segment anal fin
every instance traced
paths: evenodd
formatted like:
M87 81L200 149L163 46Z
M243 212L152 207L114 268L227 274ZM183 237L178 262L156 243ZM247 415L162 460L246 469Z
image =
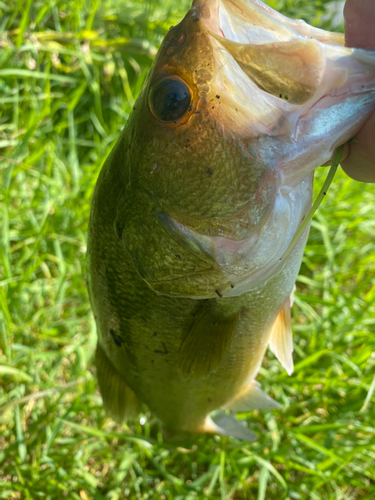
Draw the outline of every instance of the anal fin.
M250 384L231 401L224 407L236 412L247 412L255 410L269 410L281 408L280 404L264 392L257 381L253 380Z
M139 400L135 394L111 363L100 344L97 344L96 359L97 374L100 390L103 400L104 407L107 414L117 422L120 423L129 419L136 417L140 410L141 404Z
M238 420L235 416L220 411L215 413L215 415L206 417L204 432L210 433L233 437L242 441L254 441L258 438L251 430L246 427L244 423Z
M291 302L292 297L287 299L279 312L272 328L269 344L270 348L290 376L294 370L293 355L292 357L293 349L293 338L291 324Z
M189 328L181 343L178 353L178 358L177 363L182 374L187 377L192 376L199 378L207 375L218 367L225 353L229 346L239 319L239 312L227 316L213 303L208 299L193 319Z

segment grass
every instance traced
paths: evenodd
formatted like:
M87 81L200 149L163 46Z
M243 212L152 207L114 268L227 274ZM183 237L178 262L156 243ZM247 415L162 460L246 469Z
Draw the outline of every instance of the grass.
M280 411L240 414L260 437L252 444L216 437L198 437L194 445L185 449L163 443L157 420L147 412L136 421L120 427L105 416L97 387L93 362L96 334L85 285L85 258L88 216L91 196L101 165L119 135L165 31L182 16L188 4L180 1L177 13L173 0L154 1L10 0L0 2L0 218L0 499L175 499L254 499L258 500L287 499L371 499L375 497L375 427L374 406L375 374L375 229L374 186L355 183L340 171L314 219L298 282L293 317L296 370L289 378L269 352L259 378L264 388L284 405ZM287 1L272 2L284 12L324 26L325 2ZM325 170L317 175L316 192L323 181Z

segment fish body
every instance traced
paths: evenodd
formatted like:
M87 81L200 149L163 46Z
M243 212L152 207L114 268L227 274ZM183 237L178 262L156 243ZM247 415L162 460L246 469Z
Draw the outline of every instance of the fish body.
M107 412L119 421L137 413L141 401L159 417L168 433L216 432L243 437L247 433L222 421L215 424L208 415L218 407L241 411L259 408L275 408L278 404L263 393L255 380L266 349L269 344L289 373L293 370L290 318L290 299L307 239L307 229L285 259L284 255L311 205L313 170L328 160L336 147L352 137L375 106L375 53L343 47L342 37L284 17L257 0L196 0L182 22L168 32L123 132L104 165L94 193L89 228L88 264L90 297L98 328L97 368L100 388Z

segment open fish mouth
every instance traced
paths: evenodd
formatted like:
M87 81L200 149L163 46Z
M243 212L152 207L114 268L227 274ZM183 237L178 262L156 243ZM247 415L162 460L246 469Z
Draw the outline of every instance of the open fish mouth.
M165 226L174 236L205 256L210 256L234 286L222 292L224 296L235 296L255 289L281 271L280 257L288 246L311 205L312 170L330 159L335 148L351 138L375 106L375 52L343 47L344 35L311 27L303 21L291 20L275 11L258 0L196 0L188 15L201 24L212 45L215 62L215 72L210 84L212 92L220 95L221 106L210 113L220 126L224 137L237 141L244 155L248 155L264 166L267 177L277 179L277 188L271 196L254 196L255 212L267 212L267 217L252 225L246 238L233 240L226 235L201 234L181 221L177 213L162 216ZM303 241L308 237L305 231Z
M310 132L312 122L323 132L324 122L334 118L321 112L343 102L348 103L352 97L374 91L374 54L369 51L344 47L344 35L325 31L311 26L300 20L292 20L272 9L258 0L198 0L193 3L192 10L196 12L204 28L210 35L218 70L215 84L232 92L232 101L238 105L237 109L246 110L246 116L240 116L240 123L246 127L248 134L265 134L277 136L289 134L292 140L298 142L300 137ZM311 120L314 110L318 110L319 120ZM330 152L339 145L337 141L332 141ZM358 103L356 99L348 105L354 109Z

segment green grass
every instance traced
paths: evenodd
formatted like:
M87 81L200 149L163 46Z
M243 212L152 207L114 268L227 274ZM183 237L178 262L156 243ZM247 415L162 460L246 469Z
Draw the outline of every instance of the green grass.
M101 165L119 135L165 31L181 17L188 4L169 0L148 2L107 0L87 2L80 0L0 0L0 230L0 498L29 499L202 499L375 499L375 419L374 415L375 363L375 185L358 184L339 172L314 221L299 278L293 316L296 370L289 378L270 352L265 359L259 380L285 406L276 412L240 414L260 437L257 442L249 444L217 437L198 437L194 445L184 450L162 442L158 421L146 411L141 420L120 427L105 416L97 387L93 362L96 334L85 285L85 256L90 199ZM287 1L271 2L285 12L315 23L323 23L325 2ZM327 171L320 169L316 188L320 186Z

